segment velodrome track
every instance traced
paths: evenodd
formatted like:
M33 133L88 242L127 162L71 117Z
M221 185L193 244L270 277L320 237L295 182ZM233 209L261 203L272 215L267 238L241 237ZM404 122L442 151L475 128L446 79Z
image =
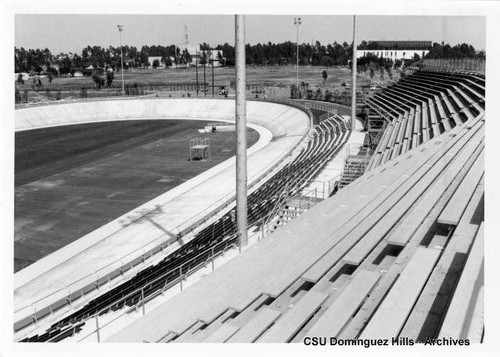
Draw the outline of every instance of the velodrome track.
M69 296L73 299L95 288L96 284L100 285L99 294L107 290L108 275L127 268L130 262L137 263L150 257L148 253L163 242L174 241L160 255L164 256L178 247L177 235L196 221L224 206L227 211L231 206L226 204L234 197L234 158L228 160L93 232L72 243L15 274L15 321L19 328L31 321L33 314L44 316L52 309L65 305ZM190 119L214 121L234 121L234 101L226 100L170 99L136 100L76 103L16 110L16 131L51 126L116 120L139 119ZM303 140L309 129L309 119L306 113L288 106L261 102L247 102L247 116L249 125L259 131L260 140L248 150L248 185L256 183L265 173L290 153L291 149ZM136 269L130 269L129 273L134 274ZM190 239L191 234L182 239Z

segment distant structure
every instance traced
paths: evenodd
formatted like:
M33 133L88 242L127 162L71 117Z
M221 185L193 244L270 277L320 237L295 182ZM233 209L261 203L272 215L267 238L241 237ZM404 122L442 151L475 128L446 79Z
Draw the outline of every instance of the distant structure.
M29 73L21 72L23 73L15 73L14 80L14 81L18 81L19 77L20 74L23 81L28 81L30 77Z
M165 68L165 65L164 60L162 56L148 56L148 61L151 67L152 66L153 66L154 61L157 60L159 64L157 68Z
M218 67L222 66L221 60L225 61L224 54L222 50L213 49L207 50L203 50L199 48L195 49L188 49L189 52L192 59L190 66L197 66L201 67L202 63L203 53L205 53L206 63L207 67L213 66L214 67Z
M416 54L422 58L429 52L432 46L432 41L368 41L367 44L358 45L357 50L357 58L363 57L370 53L378 57L390 59L394 61L397 60L412 59Z
M157 68L164 68L168 67L173 68L184 68L187 66L192 67L196 66L201 67L203 66L203 55L205 55L206 63L206 67L218 67L222 66L225 59L223 51L214 49L208 50L203 50L198 47L184 47L178 46L181 51L187 50L191 59L189 63L186 64L176 63L176 58L172 56L169 57L169 63L167 66L165 56L148 56L148 61L152 67L154 61L158 60L159 64Z
M210 159L210 139L208 138L203 139L199 138L190 139L190 161L204 161Z

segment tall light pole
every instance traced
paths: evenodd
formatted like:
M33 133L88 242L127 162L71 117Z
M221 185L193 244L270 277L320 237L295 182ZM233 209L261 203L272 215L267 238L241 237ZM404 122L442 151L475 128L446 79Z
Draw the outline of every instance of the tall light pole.
M245 40L244 15L235 15L235 29L236 75L236 101L235 110L236 132L236 215L237 231L239 238L239 243L240 247L244 247L248 244L247 229L247 182L246 123L246 89L245 46Z
M196 48L196 88L197 98L199 95L199 88L198 71L198 51Z
M211 60L211 66L212 82L212 97L214 97L214 89L215 91L214 84L214 66L213 51L210 52Z
M299 35L299 27L301 24L301 19L299 16L298 18L294 18L294 24L296 27L296 91L298 97L299 83Z
M203 78L204 82L203 84L204 96L206 97L206 64L206 53L204 49L203 52Z
M357 67L357 63L356 32L356 14L353 17L353 46L352 69L352 82L351 95L352 99L351 104L351 130L355 130L356 116L356 85Z
M122 40L122 36L121 34L123 30L123 26L121 25L117 25L119 33L120 39L121 58L121 72L122 90L122 95L126 94L125 93L124 88L124 83L123 64L123 55Z

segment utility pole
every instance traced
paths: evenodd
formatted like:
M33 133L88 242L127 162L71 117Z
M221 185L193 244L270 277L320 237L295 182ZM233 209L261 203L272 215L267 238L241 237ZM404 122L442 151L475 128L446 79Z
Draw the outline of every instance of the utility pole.
M214 60L215 59L211 58L211 63L210 61L211 65L212 77L212 97L214 97L214 89L215 91L214 84ZM213 51L210 51L210 56L213 57Z
M198 71L198 50L196 50L196 67L195 65L196 69L196 88L197 98L199 95L199 88Z
M187 50L189 45L188 30L188 26L186 23L185 25L184 42L185 47Z
M351 130L354 130L356 121L356 86L357 64L357 60L356 55L357 57L356 38L356 14L353 17L353 46L352 69L352 86L351 90L352 94L351 109Z
M204 91L204 96L206 96L206 53L204 49L203 52L203 75L204 81L203 85Z
M247 229L247 180L246 127L246 93L245 40L244 15L235 15L235 26L236 32L235 36L236 62L236 115L235 119L236 123L236 209L237 231L239 238L240 249L248 244Z
M299 16L298 18L294 18L294 24L296 27L296 85L297 95L298 97L299 85L299 27L301 24L301 19Z
M121 72L122 90L122 95L126 94L125 93L124 88L124 83L123 64L123 55L122 40L122 36L123 26L121 25L117 25L119 32L120 40L121 58Z

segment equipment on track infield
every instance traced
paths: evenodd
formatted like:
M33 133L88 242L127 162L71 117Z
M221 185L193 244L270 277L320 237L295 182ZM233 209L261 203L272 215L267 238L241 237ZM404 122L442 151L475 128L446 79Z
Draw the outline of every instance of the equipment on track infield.
M189 140L190 146L190 154L189 161L204 161L210 158L210 138L194 138Z

